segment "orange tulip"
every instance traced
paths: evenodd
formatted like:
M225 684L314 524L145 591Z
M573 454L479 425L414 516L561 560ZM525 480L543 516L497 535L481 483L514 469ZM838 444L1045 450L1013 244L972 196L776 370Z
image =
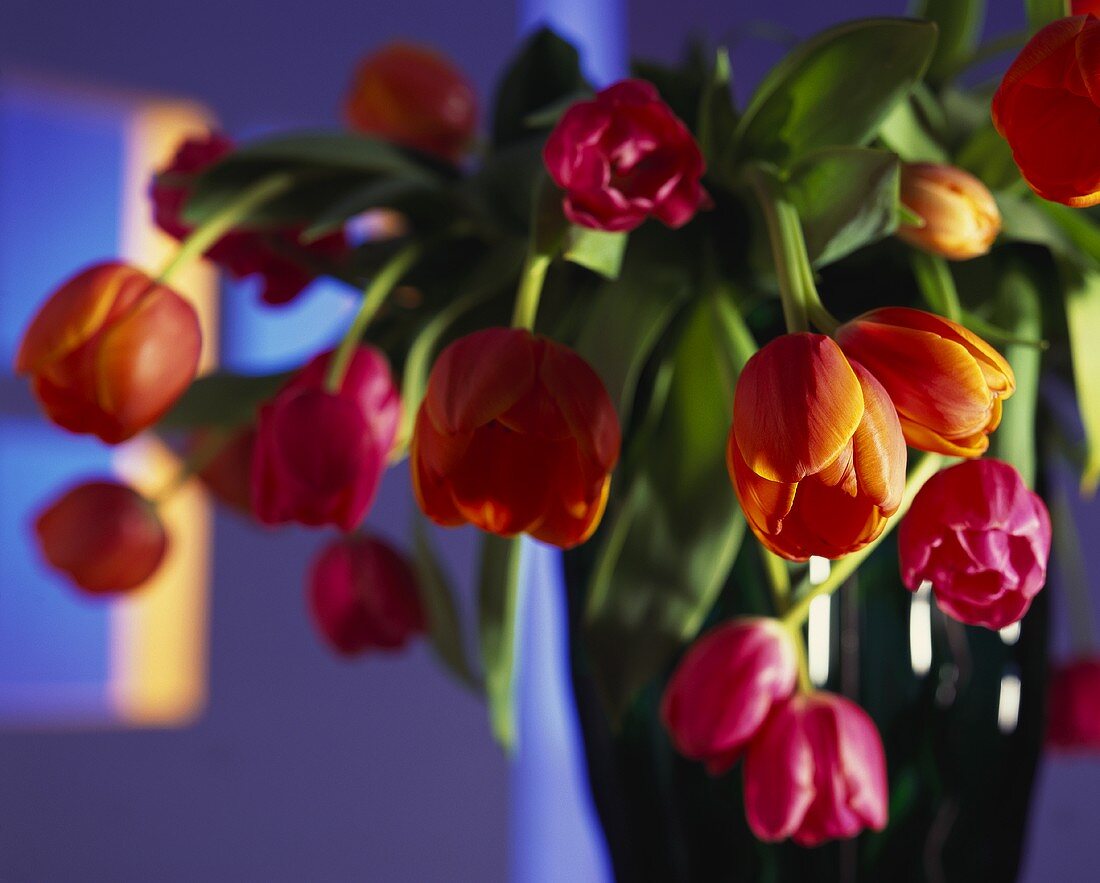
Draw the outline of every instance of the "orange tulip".
M1015 391L1014 373L1005 359L984 340L948 319L920 310L896 307L877 309L843 325L835 335L846 355L864 365L887 390L896 407L907 444L918 449L954 456L973 457L981 455L988 447L988 436L1000 423L1003 401Z
M987 253L1001 229L1001 215L992 194L981 181L966 171L952 166L926 163L903 164L901 176L901 203L924 220L923 226L901 225L896 235L913 246L951 260L967 260Z
M1016 163L1028 184L1043 198L1079 208L1100 203L1100 153L1094 147L1100 140L1100 20L1090 14L1060 19L1043 28L1032 38L1008 70L992 101L993 123L1011 147Z
M469 522L490 533L507 536L525 532L544 542L566 549L586 541L598 525L606 503L612 471L619 457L620 429L615 409L600 379L585 361L565 346L520 329L490 328L463 337L442 351L430 374L426 396L417 416L411 454L414 487L420 507L436 523L452 526Z
M436 155L451 162L458 162L469 148L477 121L477 99L472 83L447 58L423 46L394 42L367 57L360 63L344 106L344 114L349 126L358 131Z
M835 342L821 334L788 334L769 343L749 360L739 378L735 392L733 424L727 446L727 464L740 504L754 533L768 549L789 560L803 561L814 555L835 559L862 547L882 534L887 518L899 507L905 478L906 451L898 418L885 390L860 364L848 361Z
M199 321L193 307L167 286L157 285L142 271L122 263L108 262L89 267L60 286L41 307L24 335L16 360L16 371L30 376L36 397L51 420L71 432L93 434L110 444L120 443L156 422L174 403L195 377L201 346Z

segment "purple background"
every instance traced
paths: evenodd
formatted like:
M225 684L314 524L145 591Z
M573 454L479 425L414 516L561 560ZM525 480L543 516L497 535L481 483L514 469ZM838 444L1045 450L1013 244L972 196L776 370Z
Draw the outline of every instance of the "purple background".
M210 704L202 720L187 730L157 732L0 732L0 880L382 880L387 881L504 880L508 873L509 769L490 737L482 704L446 679L423 646L399 658L376 658L350 665L335 660L317 644L304 617L300 577L320 535L300 531L262 532L229 515L218 516L211 633ZM352 4L330 0L275 5L269 0L199 0L170 6L141 0L4 0L0 12L0 70L10 66L65 75L71 79L196 97L212 106L230 132L244 133L281 125L331 125L350 70L361 53L395 36L414 37L448 51L486 94L513 46L518 11L508 2L423 0ZM904 12L902 0L792 0L765 10L758 3L709 0L631 0L628 10L631 51L671 59L691 33L731 43L741 96L782 49L749 36L749 23L764 15L800 37L842 18ZM1053 759L1043 763L1026 880L1087 880L1100 861L1100 763ZM370 524L402 541L411 506L405 469L389 474ZM472 546L461 531L447 542L444 550L468 597ZM996 34L1021 25L1021 1L995 0L989 30ZM1082 515L1086 536L1098 523L1095 511ZM1088 544L1095 573L1097 544Z

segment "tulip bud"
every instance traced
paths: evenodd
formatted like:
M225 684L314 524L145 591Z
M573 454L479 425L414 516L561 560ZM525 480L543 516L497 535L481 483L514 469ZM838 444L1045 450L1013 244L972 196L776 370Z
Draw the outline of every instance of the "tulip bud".
M159 567L167 550L167 535L154 505L129 487L110 481L95 481L74 486L37 516L34 527L43 555L50 565L67 576L79 588L92 595L110 595L131 591L147 581Z
M735 392L733 422L727 446L727 464L740 504L754 533L768 549L790 560L805 560L815 555L834 559L861 548L882 534L887 518L899 507L905 478L906 450L895 410L882 386L859 364L847 360L836 343L821 334L787 334L767 344L749 360L739 377Z
M620 431L617 415L603 384L589 365L569 348L521 329L489 328L456 340L439 355L429 378L425 399L418 413L411 452L414 487L420 507L435 523L453 526L469 522L490 533L507 536L525 532L546 543L567 549L585 541L597 527L606 503L612 471L619 457Z
M360 346L352 359L338 393L330 393L323 384L332 352L317 356L260 410L252 469L252 509L261 523L276 524L294 521L311 526L333 524L348 532L358 525L374 500L399 425L401 406L384 354L370 346Z
M473 138L478 112L475 89L465 75L443 56L425 47L397 42L388 45L361 61L344 105L345 118L352 129L432 154L451 162L458 162L469 148Z
M913 592L925 581L930 582L940 608L963 623L1000 629L1021 619L1045 582L1052 530L1046 506L1039 496L1029 491L1017 471L1010 465L990 458L960 463L935 475L919 491L899 530L899 557L903 583Z
M669 681L661 704L661 718L678 751L685 756L705 762L711 775L720 774L730 767L776 705L789 697L794 691L798 676L797 652L790 633L775 619L756 618L735 620L714 628L691 646Z
M566 193L563 203L564 214L574 223L598 230L627 231L635 228L651 215L674 229L686 224L708 199L700 183L705 167L703 156L688 128L660 98L656 88L646 81L629 78L600 91L594 99L573 104L561 118L545 144L544 159L549 175Z
M382 540L362 535L349 535L327 545L313 563L308 586L308 601L312 617L319 632L334 651L347 656L357 655L371 649L397 649L403 647L410 638L425 631L426 623L413 570L405 558Z
M862 364L883 385L897 411L907 444L917 449L961 457L977 457L988 448L988 436L1000 423L1003 401L1015 391L1015 376L1009 363L987 342L956 323L931 313L902 307L885 307L868 313L839 327L835 336L846 355Z
M1048 710L1047 745L1056 750L1071 752L1086 752L1095 753L1100 751L1100 658L1081 658L1055 669L1050 684L1048 700Z
M896 233L899 237L915 247L950 260L967 260L988 253L1001 228L1001 216L993 196L981 181L966 171L949 165L919 163L902 165L900 202L923 220L923 225L902 224Z
M208 490L222 503L244 514L252 514L252 491L251 487L252 465L256 439L256 429L252 425L236 431L229 439L224 440L214 456L199 470L198 475ZM192 437L188 446L192 453L202 450L205 445L218 443L215 431L200 429Z
M1027 184L1042 198L1076 207L1086 207L1100 202L1100 152L1086 147L1100 141L1100 92L1094 85L1100 72L1100 21L1092 14L1057 19L1036 33L1009 68L992 100L992 122L1011 147L1014 159Z
M828 840L854 837L864 829L883 830L888 816L888 792L884 752L880 736L868 715L858 706L843 697L823 692L805 695L797 695L774 712L748 747L744 768L744 799L749 826L760 840L777 841L790 837L801 846L816 846Z

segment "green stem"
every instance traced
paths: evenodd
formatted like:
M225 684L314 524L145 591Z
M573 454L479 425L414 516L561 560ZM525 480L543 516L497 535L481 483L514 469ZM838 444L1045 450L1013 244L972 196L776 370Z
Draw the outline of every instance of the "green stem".
M801 693L812 693L815 688L809 674L808 657L805 637L800 623L792 625L784 620L784 624L788 626L788 630L795 647L798 670L798 687Z
M208 248L260 206L287 191L294 180L289 174L276 174L262 180L243 192L191 233L184 241L176 253L158 273L155 280L157 284L165 284L178 269L206 252Z
M948 263L943 259L919 250L913 249L910 255L910 264L923 297L932 310L955 322L962 322L962 310L956 286Z
M908 476L899 508L888 520L881 534L865 547L833 562L829 576L817 586L811 586L806 578L795 595L796 600L784 616L783 621L791 627L800 626L808 615L811 603L815 598L835 592L860 566L897 525L907 512L919 490L944 464L944 458L936 454L925 454Z
M953 65L948 66L941 76L942 81L947 81L953 79L968 68L993 59L1002 54L1020 49L1027 43L1031 35L1029 30L1020 30L1001 35L986 42L971 53Z
M526 259L521 275L516 297L512 319L512 326L533 331L542 290L549 267L552 261L552 255L531 250Z
M382 267L368 285L358 310L329 364L324 386L331 393L339 393L347 370L369 324L392 291L411 266L421 256L422 246L414 242L403 248Z
M790 575L785 561L763 546L759 545L761 559L770 588L775 608L778 615L782 616L790 608L791 590Z

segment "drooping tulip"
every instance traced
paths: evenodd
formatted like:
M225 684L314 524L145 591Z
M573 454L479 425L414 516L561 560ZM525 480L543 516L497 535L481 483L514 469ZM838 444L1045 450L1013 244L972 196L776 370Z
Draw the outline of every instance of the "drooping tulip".
M122 262L103 262L83 270L57 288L38 311L24 335L16 358L16 372L29 376L35 396L51 421L72 432L93 434L111 445L122 442L155 423L165 414L194 379L201 349L201 332L195 308L170 288L156 284L147 274Z
M1083 657L1057 667L1052 674L1048 697L1047 745L1057 751L1100 753L1100 659L1093 657Z
M964 462L935 474L918 493L898 532L899 558L903 583L913 592L927 579L941 609L964 623L1000 629L1021 619L1044 584L1051 541L1051 526L1047 508L1039 496L1028 490L1015 468L998 460L983 459Z
M966 260L987 254L1001 228L1001 217L997 204L988 188L972 174L954 166L928 163L906 164L902 165L900 202L922 219L922 224L903 224L898 228L897 236L915 247L951 260Z
M749 826L760 840L777 841L791 838L801 846L816 846L829 840L853 837L866 829L881 830L886 826L888 811L888 791L883 744L874 723L859 706L840 696L823 692L797 695L777 709L749 745L744 767L744 799Z
M766 547L788 560L805 560L814 555L835 559L862 547L880 535L889 516L899 507L905 479L906 451L897 415L884 389L860 364L848 361L835 342L821 334L787 334L770 342L750 359L739 377L735 392L733 424L727 447L727 461L734 487L751 529Z
M486 531L505 536L527 533L547 543L567 549L588 539L602 516L620 445L620 429L615 409L600 379L584 360L561 344L520 329L489 328L456 340L441 353L431 372L423 405L418 413L411 452L414 487L420 507L436 523L452 526L469 522Z
M251 425L235 431L226 439L220 430L200 429L191 438L189 449L191 455L201 455L207 445L217 446L217 452L203 465L198 474L206 488L222 503L244 514L251 514L252 490L251 486L252 464L256 440L256 427Z
M1091 206L1100 201L1100 155L1091 147L1100 141L1100 22L1095 15L1077 15L1054 21L1034 35L1006 73L992 101L993 124L1010 145L1016 163L1028 184L1043 198L1075 207Z
M352 656L374 649L390 650L403 647L410 638L426 630L426 618L420 602L415 574L407 560L383 540L365 535L350 535L333 541L323 549L312 565L308 586L308 602L313 621L328 645L342 655Z
M900 419L906 442L914 448L954 456L977 457L988 449L988 436L1000 423L1003 402L1015 391L1015 376L1009 363L987 342L956 323L930 312L900 307L888 307L871 311L841 326L835 336L846 355L866 367L889 393Z
M347 254L348 246L344 233L339 231L308 242L301 240L302 226L291 226L258 230L234 230L225 234L206 250L205 256L239 279L257 276L262 281L261 296L267 304L278 305L294 299L318 274L309 267L311 263L339 263ZM211 132L206 136L189 138L181 143L172 159L153 180L150 189L154 220L159 228L178 240L183 240L194 230L183 218L184 208L192 192L195 179L214 164L230 155L235 148L235 143L221 132Z
M696 641L688 650L666 687L661 706L661 718L677 750L685 756L705 762L710 773L717 775L732 765L776 705L791 696L797 684L798 660L791 633L776 620L763 618L736 619L716 627Z
M111 595L129 592L147 582L160 566L168 546L167 534L154 505L128 486L107 480L82 483L71 488L42 511L35 519L34 528L43 556L52 567L64 574L80 589L92 595Z
M593 99L575 103L566 111L548 138L544 151L545 166L556 184L565 191L563 209L568 218L579 225L604 231L626 231L636 228L651 215L673 229L685 225L708 198L700 183L705 167L703 156L688 128L661 99L655 86L642 80L625 79L601 91Z
M351 360L338 393L325 389L325 378L332 352L316 356L260 411L252 467L252 510L260 521L269 525L293 521L312 526L331 524L349 532L359 524L374 500L399 425L401 406L385 356L374 347L360 346Z
M344 104L344 116L352 129L435 155L449 162L458 162L470 148L476 128L478 112L476 93L470 80L445 57L426 47L395 41L361 60Z

